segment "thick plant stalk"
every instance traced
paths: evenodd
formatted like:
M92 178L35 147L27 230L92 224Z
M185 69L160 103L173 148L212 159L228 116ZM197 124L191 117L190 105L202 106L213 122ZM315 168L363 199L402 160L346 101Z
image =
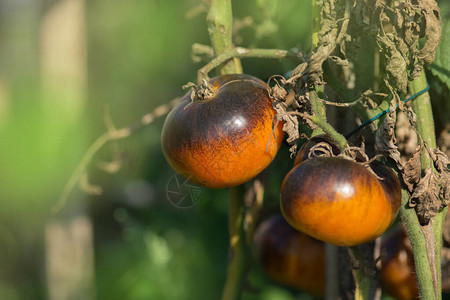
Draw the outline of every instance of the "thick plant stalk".
M408 191L402 190L402 203L400 211L401 217L406 226L406 227L411 244L414 255L415 269L419 287L420 299L436 299L432 282L432 276L427 257L426 252L427 251L425 238L423 234L416 214L414 209L408 207L409 197Z
M240 299L248 268L248 261L249 257L246 243L244 227L245 208L244 203L244 188L242 185L237 187L232 188L230 192L229 207L229 228L230 246L229 259L226 282L223 291L222 300Z
M365 271L364 261L358 246L353 247L347 247L348 251L351 263L352 263L352 272L355 283L355 300L368 300L369 298L370 287L371 281L371 277L368 276Z
M249 257L246 242L246 237L243 224L245 215L244 194L244 186L240 186L231 188L229 202L229 238L230 244L227 276L222 296L222 300L240 299L248 268L248 263ZM210 38L216 57L220 56L226 52L232 50L232 17L231 0L211 0L207 18L208 30ZM243 73L239 58L234 58L218 66L218 70L220 74Z
M419 287L422 297L422 289L428 292L431 284L434 290L433 295L436 299L441 299L441 248L442 228L446 213L446 208L430 220L430 225L422 226L417 222L408 226L408 220L406 220L408 229L414 225L420 228L425 239L425 244L427 256L426 261L422 262L421 259L425 260L420 253L414 251L416 265L416 269L427 263L430 270L432 280L421 278L422 272L417 271L417 275L419 283ZM434 129L434 123L429 93L427 92L416 98L412 103L412 108L416 115L416 128L423 140L429 147L436 148L436 141ZM410 93L414 94L426 88L428 83L423 69L419 76L408 83ZM427 153L424 151L421 157L421 165L422 171L433 166ZM417 236L409 236L412 244Z
M216 57L233 48L232 41L232 21L233 21L231 5L231 0L211 0L209 10L207 16L207 25L210 38ZM242 73L242 67L238 58L234 58L218 68L220 74L225 74Z

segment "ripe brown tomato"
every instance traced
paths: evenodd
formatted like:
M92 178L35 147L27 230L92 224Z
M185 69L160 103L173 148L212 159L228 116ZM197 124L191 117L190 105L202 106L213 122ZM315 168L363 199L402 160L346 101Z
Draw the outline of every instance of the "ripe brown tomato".
M275 215L263 221L258 227L255 233L254 240L256 255L257 259L266 275L273 280L283 285L291 287L319 296L324 295L325 287L325 247L324 243L299 232L293 228L284 220L282 215Z
M165 121L162 132L162 146L165 157L175 171L196 184L213 188L222 188L239 185L253 178L269 165L274 158L282 143L283 134L281 121L277 127L273 129L273 122L276 112L267 91L267 84L253 76L238 74L220 76L213 78L209 82L214 90L211 99L191 101L190 91L181 99L176 107L170 112Z
M302 162L296 166L288 173L283 182L280 194L281 210L288 223L295 228L317 239L339 246L355 246L373 240L382 234L394 221L398 213L401 202L400 182L390 169L380 164L373 168L376 174L384 180L379 180L376 176L359 163L346 159L334 157L317 157Z
M386 249L386 256L382 257L381 261L380 280L381 285L384 291L399 300L410 300L419 298L419 292L416 275L415 274L414 259L409 239L403 228L399 227L386 235L383 239L381 245L381 249Z

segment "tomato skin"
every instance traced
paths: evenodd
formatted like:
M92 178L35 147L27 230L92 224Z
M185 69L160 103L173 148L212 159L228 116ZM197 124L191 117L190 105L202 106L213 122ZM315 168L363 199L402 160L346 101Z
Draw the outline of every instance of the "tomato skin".
M258 227L255 233L254 242L256 249L256 256L263 270L269 278L283 285L295 288L317 296L323 296L325 289L325 244L302 233L291 227L284 219L282 215L275 215L263 221Z
M414 260L411 246L406 232L400 227L391 232L382 240L381 249L385 248L387 255L381 258L380 282L382 287L385 292L399 300L410 300L419 298L419 291L415 271Z
M165 157L174 170L194 183L211 188L223 188L239 185L253 178L269 165L274 158L282 143L283 137L282 122L273 130L273 122L276 112L267 91L267 86L263 81L248 75L234 74L215 77L209 81L214 89L214 94L211 100L203 100L191 101L190 92L185 95L167 117L162 130L162 146Z
M378 179L362 165L352 161L341 158L318 157L304 161L292 169L285 178L281 187L280 200L282 213L289 224L298 230L315 238L339 246L353 246L368 242L380 236L394 221L398 213L401 201L400 184L395 176L387 178L392 181L396 189L388 190L389 186L380 183ZM394 193L391 197L389 193Z

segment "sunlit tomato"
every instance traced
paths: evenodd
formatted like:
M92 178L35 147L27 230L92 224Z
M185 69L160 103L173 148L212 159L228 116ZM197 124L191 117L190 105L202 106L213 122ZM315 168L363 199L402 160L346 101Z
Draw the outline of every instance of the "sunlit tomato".
M282 123L278 123L277 127L273 128L274 119L276 112L267 91L267 85L262 81L252 76L235 74L216 77L210 80L213 90L213 95L210 99L191 101L190 92L186 94L166 118L162 132L162 146L165 157L175 171L197 184L213 188L223 188L241 184L253 178L270 164L280 147L283 139Z
M283 182L280 195L281 208L284 216L288 223L295 228L317 239L339 246L355 246L373 240L382 234L394 221L398 213L401 202L400 182L390 169L380 164L373 169L384 180L379 181L376 176L359 163L341 158L317 157L302 162L296 166L288 173Z
M384 291L399 300L410 300L419 298L419 293L416 275L415 274L414 259L409 239L405 231L401 228L398 228L382 239L381 248L386 250L387 255L381 258L380 282Z
M267 276L278 283L304 291L314 295L323 295L325 290L325 244L306 235L297 231L293 228L284 220L282 215L276 215L264 221L258 226L254 239L257 259Z

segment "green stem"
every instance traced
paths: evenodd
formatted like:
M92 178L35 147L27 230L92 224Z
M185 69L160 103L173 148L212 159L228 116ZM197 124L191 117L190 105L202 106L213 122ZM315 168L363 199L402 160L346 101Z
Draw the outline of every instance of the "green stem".
M310 93L310 98L311 110L314 116L319 120L320 120L320 123L326 124L327 122L326 113L324 104L320 101L318 93L319 94L323 94L323 87L321 86L315 86L310 90L309 95ZM319 126L319 127L313 130L312 135L313 136L319 135L324 133L323 129Z
M411 244L414 255L415 271L417 277L421 299L436 299L432 282L432 275L428 260L426 243L425 238L420 225L416 214L414 208L409 207L409 196L408 191L402 190L402 204L400 210L400 214L402 219L405 224Z
M227 50L213 59L207 64L198 71L198 76L197 80L199 85L210 71L220 66L225 62L233 58L246 58L250 57L257 58L265 58L278 59L290 57L291 58L298 58L298 54L291 51L282 50L276 49L250 49L239 47Z
M424 142L428 144L431 148L436 148L436 139L434 129L434 121L433 117L432 110L429 93L426 92L416 98L412 103L412 107L416 115L417 119L416 127ZM411 94L417 93L423 90L427 87L427 81L426 76L423 70L420 75L413 80L409 82L409 89ZM430 164L430 160L429 156L424 152L421 158L422 168L423 169L429 168Z
M227 277L222 296L222 300L229 300L240 299L248 268L249 253L246 244L245 233L243 225L245 213L244 198L244 186L242 185L231 189L229 203L229 225L230 247L229 260L228 264Z
M231 4L231 0L211 0L209 10L207 16L207 22L208 32L210 36L211 43L214 49L216 57L220 55L224 52L233 48L232 43L232 20L233 20ZM224 64L219 67L220 74L225 74L242 73L242 67L238 59L233 59Z
M321 11L321 6L317 5L317 0L312 0L312 49L314 49L318 46L319 42L319 38L318 35L321 29L321 19L320 15Z
M369 299L370 289L371 277L365 273L365 262L358 247L356 246L354 247L347 247L348 251L352 265L352 273L354 278L355 284L355 300L365 300Z
M438 213L431 222L432 222L432 231L429 243L432 243L427 248L428 254L429 264L429 269L431 266L431 274L435 274L432 278L436 295L436 299L441 299L441 250L442 228L446 213L445 209ZM416 128L425 143L432 148L436 148L436 141L433 116L429 93L427 92L415 99L412 103L412 108L416 115ZM411 94L414 94L426 88L427 86L427 79L424 71L422 71L419 76L408 83L409 89ZM421 166L423 170L433 167L431 160L426 150L422 152L421 159ZM413 255L417 255L415 251Z
M339 133L329 124L324 120L317 116L314 115L307 118L312 121L315 124L335 141L338 145L341 150L345 149L347 145L347 141L344 136Z

